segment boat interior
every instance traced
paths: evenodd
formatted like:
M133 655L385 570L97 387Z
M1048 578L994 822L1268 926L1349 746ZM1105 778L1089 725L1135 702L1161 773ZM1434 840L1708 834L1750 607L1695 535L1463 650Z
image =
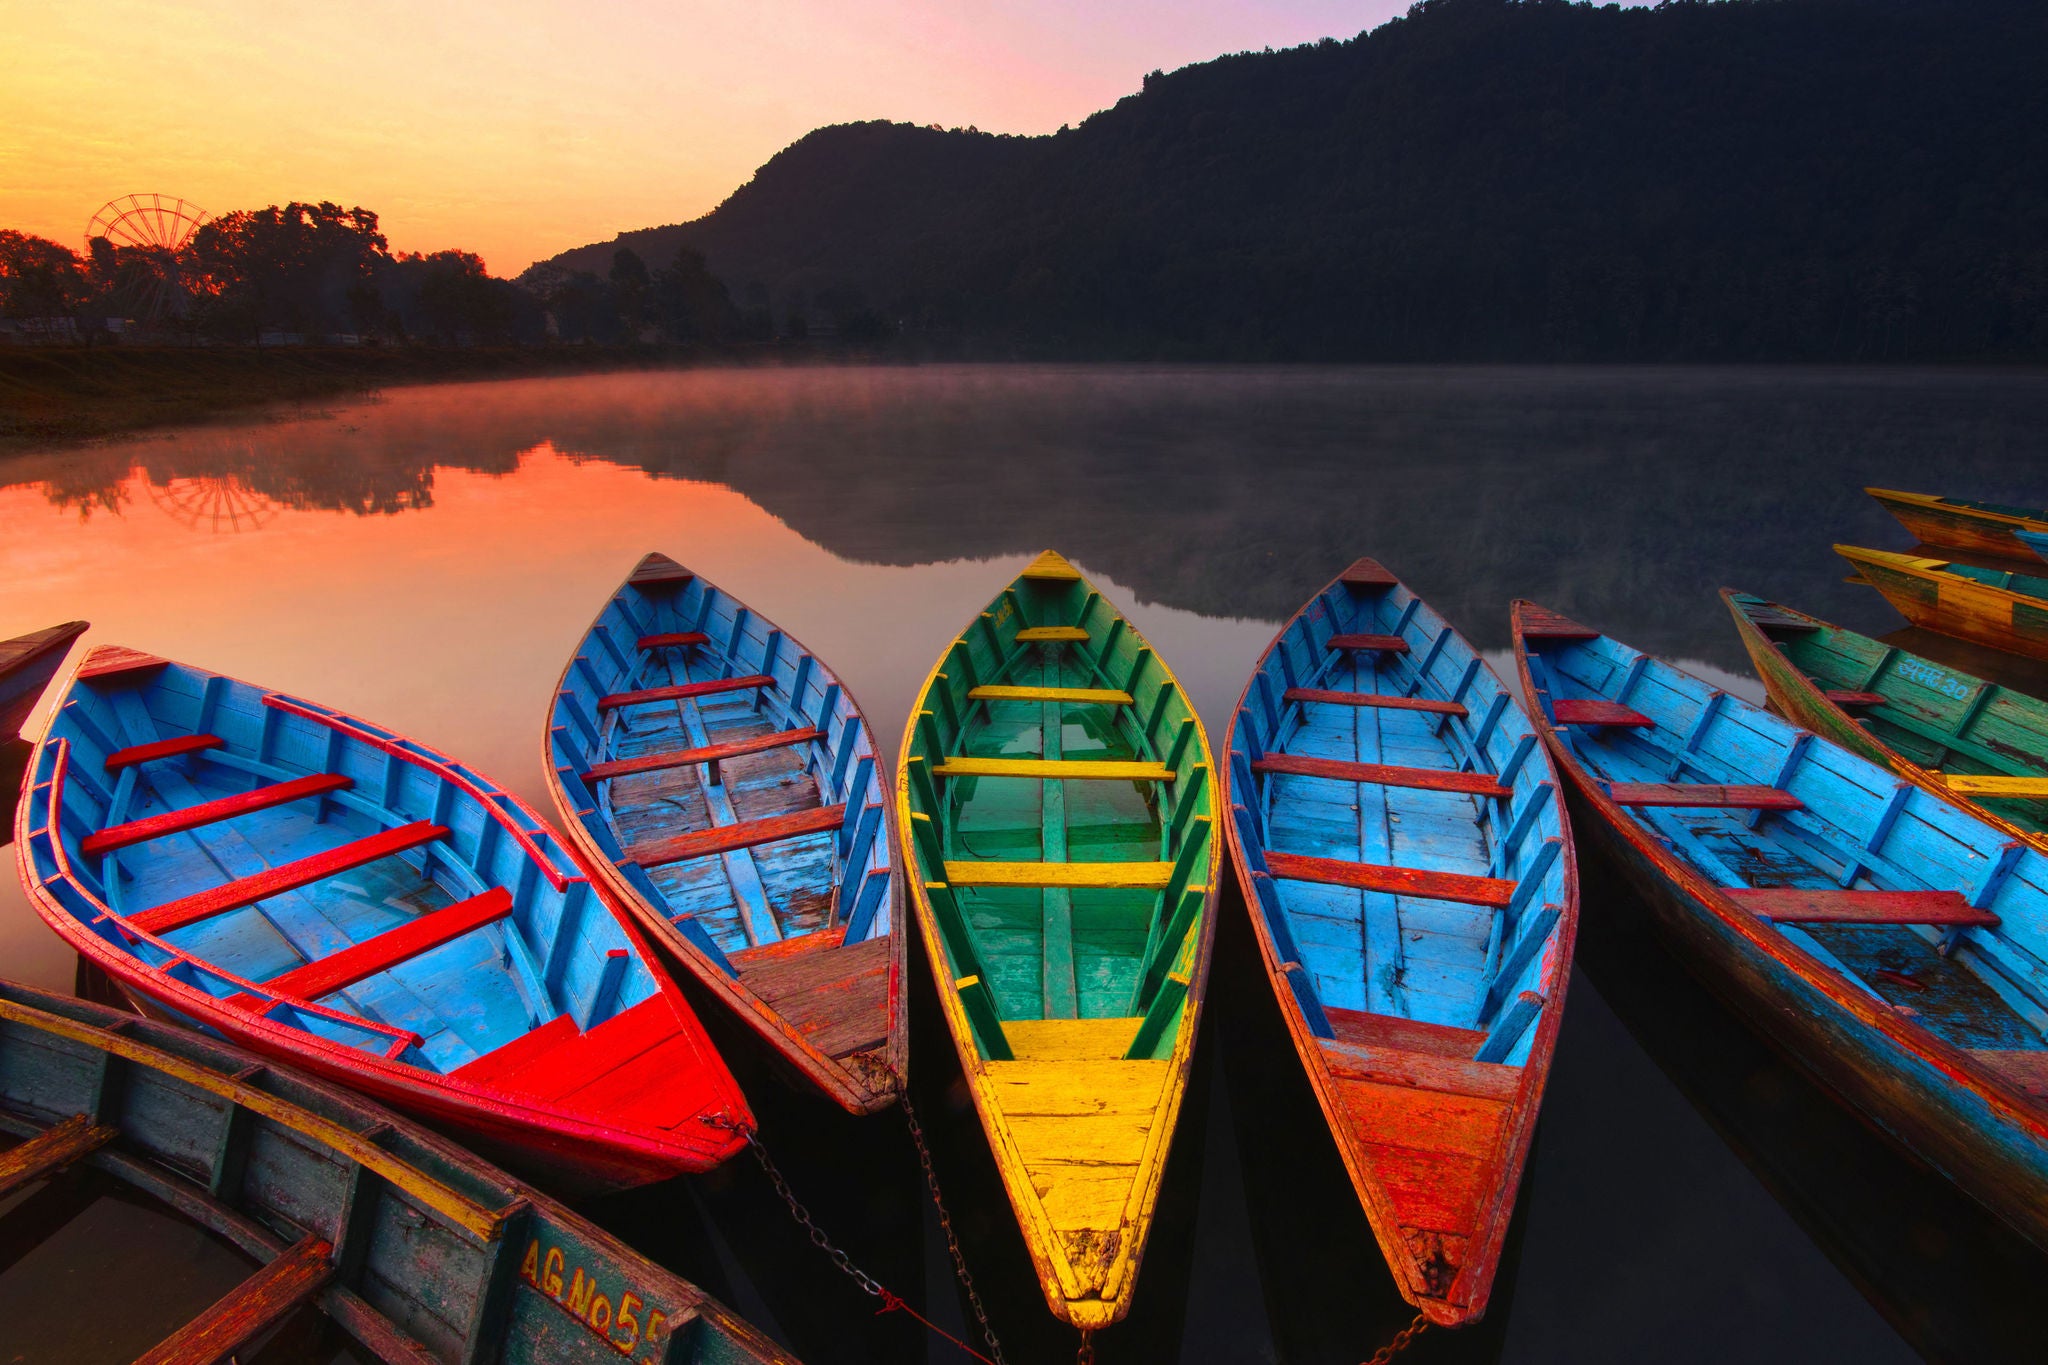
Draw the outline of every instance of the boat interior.
M1692 676L1554 615L1525 607L1524 634L1536 687L1570 750L1646 833L1721 888L1816 963L2041 1097L2048 1091L2048 858L1911 784Z

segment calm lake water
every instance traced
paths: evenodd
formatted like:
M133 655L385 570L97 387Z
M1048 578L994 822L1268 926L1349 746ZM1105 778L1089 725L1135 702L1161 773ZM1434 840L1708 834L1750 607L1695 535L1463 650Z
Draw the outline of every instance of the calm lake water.
M1330 368L927 367L678 372L426 387L262 419L0 460L0 638L75 617L94 622L85 645L121 642L356 711L462 757L545 810L538 756L548 693L595 608L643 552L660 549L735 593L826 657L859 696L889 751L929 661L993 591L1048 545L1074 559L1169 659L1218 736L1255 655L1305 596L1362 553L1386 562L1498 662L1508 643L1507 602L1529 596L1760 697L1715 590L1736 585L1874 634L1901 624L1869 589L1845 585L1834 541L1903 549L1907 538L1860 490L1874 484L2040 504L2048 490L2048 375L2032 372ZM2048 1333L2044 1259L1819 1096L1639 935L1630 896L1589 866L1580 963L1520 1212L1487 1322L1463 1334L1427 1333L1405 1359L1515 1362L2040 1360ZM1097 1342L1106 1361L1357 1361L1407 1321L1308 1096L1235 909L1227 909L1194 1086L1132 1320ZM744 1159L726 1172L596 1204L590 1212L820 1362L967 1359L837 1279ZM899 1118L841 1121L793 1095L761 1101L765 1140L823 1224L883 1280L957 1335L969 1332ZM966 1254L1012 1362L1072 1359L1074 1340L1046 1315L959 1088L949 1045L927 1009L914 1039L915 1090ZM0 974L69 989L74 963L8 878L0 879Z

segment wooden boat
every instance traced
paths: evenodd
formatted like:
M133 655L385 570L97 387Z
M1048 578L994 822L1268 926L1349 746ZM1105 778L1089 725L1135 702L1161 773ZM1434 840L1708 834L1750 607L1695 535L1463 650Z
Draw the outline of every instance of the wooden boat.
M135 651L101 646L85 657L31 762L15 825L19 868L39 915L140 1005L360 1091L454 1133L478 1149L577 1189L619 1188L711 1167L738 1149L753 1121L742 1097L671 978L538 818L487 779L414 741L316 704Z
M1119 1321L1129 1307L1187 1080L1215 925L1209 909L1223 844L1213 828L1216 792L1206 734L1171 671L1134 628L1060 556L1048 550L1029 565L943 652L914 703L898 765L897 796L908 887L964 1074L1050 1309L1085 1332Z
M2036 1244L2048 1249L2048 856L1879 766L1672 667L1528 602L1513 609L1517 656L1539 726L1583 811L1574 828L1616 860L1681 960L1819 1082Z
M2015 531L2015 537L2032 552L2044 560L2048 560L2048 530L2041 531Z
M62 663L72 642L88 629L89 622L73 621L0 642L0 745L17 738L31 711Z
M1953 499L1872 487L1865 489L1923 545L2014 558L2025 553L2014 541L2019 532L2048 533L2048 509L2031 509L1987 502Z
M1838 545L1834 549L1857 569L1856 581L1867 582L1914 625L2012 653L2048 660L2048 575L2037 576L1946 561Z
M0 1151L0 1230L38 1222L36 1184L75 1164L104 1174L204 1227L257 1264L249 1278L142 1357L153 1364L244 1358L299 1310L312 1304L377 1360L413 1364L473 1362L789 1362L773 1342L695 1286L653 1264L576 1214L450 1143L365 1100L268 1064L261 1058L197 1033L0 981L0 1139L14 1143Z
M2048 703L1751 595L1723 590L1744 643L1774 704L1789 719L1957 804L1983 820L2048 852Z
M894 842L873 735L850 691L810 651L738 600L659 553L643 558L581 639L557 687L545 748L551 795L584 860L694 979L765 1041L773 1055L851 1113L875 1112L893 1102L907 1069L907 1013L902 1002L903 935L896 932L891 876Z
M1578 916L1577 872L1555 773L1526 715L1484 661L1456 632L1375 560L1360 559L1307 603L1263 653L1234 712L1228 740L1228 837L1266 968L1299 1054L1389 1267L1404 1296L1435 1324L1459 1326L1484 1315L1560 1028Z

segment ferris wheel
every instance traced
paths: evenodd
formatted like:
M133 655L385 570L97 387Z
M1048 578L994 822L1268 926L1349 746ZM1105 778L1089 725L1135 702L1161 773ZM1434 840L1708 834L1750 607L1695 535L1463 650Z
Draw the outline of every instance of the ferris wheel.
M158 485L153 479L147 484L150 499L171 518L189 528L217 533L236 533L256 530L275 519L280 510L276 503L244 485L233 474L175 478Z
M210 215L179 197L156 193L138 193L111 200L92 216L85 233L86 254L92 259L98 242L103 240L115 251L122 294L134 304L137 315L152 322L180 309L186 295L178 256Z

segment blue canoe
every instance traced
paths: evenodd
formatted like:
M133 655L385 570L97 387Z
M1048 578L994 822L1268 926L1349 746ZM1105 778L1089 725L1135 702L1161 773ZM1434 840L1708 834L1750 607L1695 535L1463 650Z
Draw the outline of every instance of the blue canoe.
M66 1215L95 1193L88 1180L109 1178L144 1197L143 1209L199 1224L248 1261L247 1278L183 1322L141 1284L97 1284L105 1302L51 1303L55 1318L98 1314L90 1340L110 1349L157 1338L140 1358L152 1365L237 1358L336 1358L336 1341L322 1341L301 1310L321 1312L371 1358L407 1365L599 1365L599 1361L723 1365L792 1362L775 1344L695 1286L651 1263L574 1213L447 1141L365 1100L266 1064L260 1057L184 1029L0 980L0 1228L8 1237L7 1260L76 1232ZM189 1286L195 1275L188 1243L170 1242L179 1259L159 1267L167 1284ZM9 1346L37 1339L39 1323L10 1323ZM81 1334L60 1321L56 1335L75 1348ZM129 1265L154 1241L122 1249Z
M1300 1056L1385 1257L1404 1296L1438 1325L1459 1326L1484 1314L1553 1056L1568 984L1578 915L1576 863L1555 775L1529 718L1470 645L1380 564L1363 558L1318 594L1286 625L1256 665L1228 732L1230 843L1267 969Z
M1589 813L1577 827L1615 858L1687 965L1816 1079L2033 1241L2048 1249L2048 857L1887 770L1668 665L1526 601L1513 608L1518 656L1558 766Z
M448 1129L508 1163L578 1189L619 1188L710 1167L737 1150L753 1120L734 1082L674 982L536 816L489 780L414 741L324 707L140 652L102 646L85 657L32 760L15 827L21 874L42 919L140 1004L357 1089Z
M563 823L587 863L709 998L749 1028L783 1067L854 1114L873 1112L893 1102L907 1069L907 1013L902 1003L903 935L894 931L893 821L873 735L853 696L822 661L753 609L662 554L647 554L603 607L571 656L556 690L545 748L551 793Z

